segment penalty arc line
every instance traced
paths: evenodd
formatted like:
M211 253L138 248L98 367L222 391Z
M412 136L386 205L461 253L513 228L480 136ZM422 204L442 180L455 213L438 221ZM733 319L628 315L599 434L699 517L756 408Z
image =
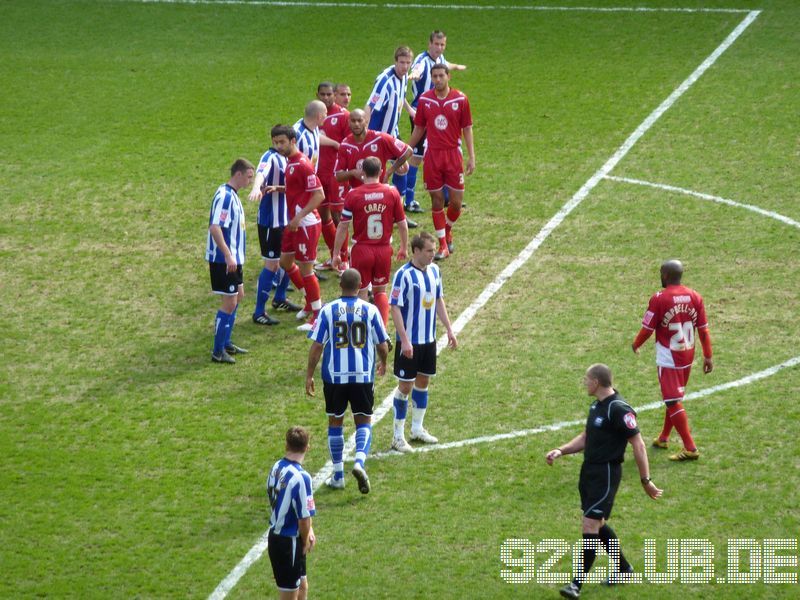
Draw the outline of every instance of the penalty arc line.
M794 227L800 229L800 222L775 212L766 210L754 205L742 203L725 198L695 191L670 185L657 183L636 179L609 175L605 179L612 181L643 186L686 195L726 205L745 209L767 217L772 218Z
M423 453L475 445L510 439L525 437L541 433L556 431L570 427L585 424L585 419L563 421L528 429L520 430L487 436L483 436L435 445L416 447L408 454ZM800 365L800 355L779 364L751 374L742 378L693 392L686 395L684 401L696 400L729 389L741 387L771 376L785 369ZM638 413L664 407L663 401L657 401L633 408ZM372 454L369 459L374 460L396 456L402 456L404 454L391 450Z
M457 335L475 315L518 269L524 265L549 236L565 219L613 169L640 139L658 120L717 60L738 38L759 15L761 10L750 11L714 51L644 120L597 172L593 174L562 208L558 211L509 265L505 268L459 316L453 323L453 330ZM247 571L263 554L267 547L267 530L232 570L218 585L209 597L209 600L223 600ZM390 410L394 394L394 389L374 412L373 423L377 424ZM333 467L330 459L312 480L315 489L332 473ZM350 434L345 447L345 456L353 451L355 444L355 434ZM447 338L443 336L437 341L437 356L446 345Z

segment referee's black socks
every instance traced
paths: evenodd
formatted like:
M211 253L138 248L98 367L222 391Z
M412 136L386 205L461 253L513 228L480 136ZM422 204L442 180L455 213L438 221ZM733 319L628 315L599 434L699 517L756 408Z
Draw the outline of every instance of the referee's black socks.
M581 574L573 580L573 583L580 589L586 576L589 572L596 557L596 542L592 542L595 540L602 542L602 540L599 534L591 533L583 533L583 538L584 542L582 552L583 566L583 570Z
M624 556L619 545L619 541L616 534L612 528L611 528L606 524L599 529L599 538L602 544L609 556L611 555L612 551L610 544L614 546L614 552L618 552L619 560L619 571L623 573L633 570Z

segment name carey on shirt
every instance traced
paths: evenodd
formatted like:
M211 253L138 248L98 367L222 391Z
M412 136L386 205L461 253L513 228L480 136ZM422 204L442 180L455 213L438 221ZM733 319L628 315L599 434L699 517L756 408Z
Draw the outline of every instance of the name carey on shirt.
M381 213L385 211L387 207L387 205L383 203L375 202L368 202L364 206L365 212L370 213ZM382 199L383 197L383 193L377 195ZM370 200L369 195L368 194L366 200ZM371 199L376 199L375 197Z

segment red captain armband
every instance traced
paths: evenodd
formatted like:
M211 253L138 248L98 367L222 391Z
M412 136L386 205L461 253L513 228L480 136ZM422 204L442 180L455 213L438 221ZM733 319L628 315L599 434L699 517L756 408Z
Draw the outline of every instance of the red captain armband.
M703 352L703 356L706 358L712 358L712 346L710 334L708 327L698 328L698 336L700 340Z
M633 343L634 349L637 349L646 342L648 338L652 335L653 331L646 328L642 327L638 333Z

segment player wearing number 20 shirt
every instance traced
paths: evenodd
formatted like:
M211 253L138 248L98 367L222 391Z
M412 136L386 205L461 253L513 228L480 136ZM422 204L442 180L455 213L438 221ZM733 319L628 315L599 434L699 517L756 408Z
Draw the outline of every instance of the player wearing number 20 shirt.
M684 443L684 451L669 458L675 460L689 460L697 458L699 454L689 431L688 422L682 403L694 356L696 330L702 346L704 358L704 373L710 372L713 367L711 342L704 303L701 295L694 290L681 284L683 268L679 260L670 260L661 265L662 290L652 296L644 315L641 328L632 345L634 352L655 332L656 338L656 361L662 396L667 406L663 431L654 442L654 446L666 449L672 426L677 429Z

